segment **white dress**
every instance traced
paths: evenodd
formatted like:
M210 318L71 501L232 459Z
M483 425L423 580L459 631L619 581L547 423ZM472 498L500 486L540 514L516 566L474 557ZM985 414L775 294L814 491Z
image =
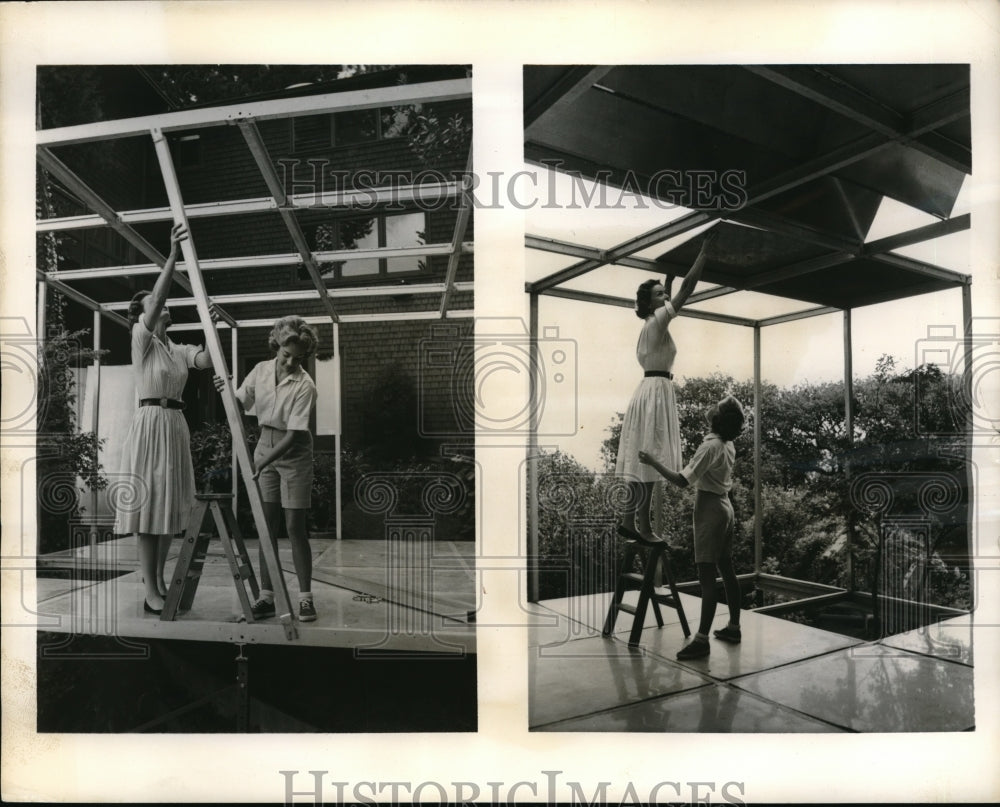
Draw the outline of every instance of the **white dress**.
M124 442L121 472L128 487L126 494L117 497L115 532L120 534L141 533L174 535L184 530L194 501L195 485L188 427L182 411L154 406L136 408ZM151 333L141 320L133 326L131 348L133 372L138 399L167 397L180 401L190 368L201 348L191 345L177 345L168 339L164 342Z
M681 468L680 434L673 380L663 376L643 378L633 395L625 414L622 425L615 474L630 481L652 483L663 479L655 469L638 461L638 451L644 450L656 458L667 468L675 471ZM669 331L669 323L676 315L672 306L668 303L646 318L639 337L636 354L643 371L671 372L677 350Z

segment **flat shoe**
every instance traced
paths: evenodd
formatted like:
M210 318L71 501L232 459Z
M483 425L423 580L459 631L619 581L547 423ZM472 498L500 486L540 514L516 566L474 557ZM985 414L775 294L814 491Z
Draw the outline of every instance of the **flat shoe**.
M741 642L741 631L738 629L733 629L727 626L725 628L714 631L714 636L718 639L730 643L737 644Z
M701 658L710 655L710 647L708 642L704 640L694 639L687 645L677 652L676 657L680 660L685 660Z
M151 614L158 615L162 614L162 609L155 609L149 605L147 601L144 598L144 611Z

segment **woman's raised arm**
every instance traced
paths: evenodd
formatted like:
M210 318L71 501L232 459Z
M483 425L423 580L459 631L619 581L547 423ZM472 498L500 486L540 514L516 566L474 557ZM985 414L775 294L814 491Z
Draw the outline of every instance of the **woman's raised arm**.
M150 332L154 330L168 295L176 262L180 242L188 238L188 233L184 224L178 222L171 230L171 247L170 252L151 293L151 302L149 310L143 314L143 323Z
M701 249L693 265L684 278L680 288L675 296L671 298L670 302L675 312L679 312L700 279L707 256L708 247L716 238L717 234L713 231L708 233L702 244Z

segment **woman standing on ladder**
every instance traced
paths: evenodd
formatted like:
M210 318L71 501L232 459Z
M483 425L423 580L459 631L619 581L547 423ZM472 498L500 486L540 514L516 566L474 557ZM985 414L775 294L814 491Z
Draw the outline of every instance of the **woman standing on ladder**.
M673 277L668 271L663 282L652 280L645 281L637 288L635 309L637 317L644 320L637 344L636 355L645 376L634 393L624 416L620 436L615 475L626 479L631 489L619 532L630 538L640 537L646 542L662 540L652 532L650 517L653 487L659 476L654 469L638 461L639 450L647 450L666 468L677 471L681 466L680 435L672 371L677 349L669 331L669 325L693 291L702 273L708 247L716 236L711 232L704 240L699 254L684 279L676 296L669 296Z
M167 592L164 570L171 539L186 528L196 492L188 426L183 414L184 403L181 399L189 368L208 369L213 366L209 354L199 346L174 344L165 334L171 318L166 299L173 278L179 245L188 235L183 223L172 228L170 253L152 291L140 291L131 300L128 311L131 334L131 357L138 404L124 441L121 471L132 487L127 502L124 497L117 504L115 533L138 535L140 567L144 585L144 611L158 615L162 610Z

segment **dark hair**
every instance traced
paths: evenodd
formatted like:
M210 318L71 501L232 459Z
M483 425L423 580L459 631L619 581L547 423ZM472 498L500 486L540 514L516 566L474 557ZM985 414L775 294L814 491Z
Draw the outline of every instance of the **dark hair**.
M646 319L652 312L652 289L661 282L654 279L650 279L639 285L636 294L635 313L641 319Z
M652 303L652 289L657 285L663 285L668 299L670 298L670 293L673 280L673 276L668 273L665 284L658 280L652 279L643 282L638 288L636 294L635 313L639 318L644 319L648 317L653 312Z
M735 440L742 432L745 422L745 416L739 401L734 397L730 395L724 398L715 405L711 417L711 429L725 441Z
M143 290L138 292L131 298L128 309L127 318L130 331L142 316L144 312L143 301L151 292Z
M299 316L292 315L277 319L269 336L268 344L271 350L277 352L280 347L290 342L298 344L305 349L305 356L310 356L315 352L318 340L315 330Z

